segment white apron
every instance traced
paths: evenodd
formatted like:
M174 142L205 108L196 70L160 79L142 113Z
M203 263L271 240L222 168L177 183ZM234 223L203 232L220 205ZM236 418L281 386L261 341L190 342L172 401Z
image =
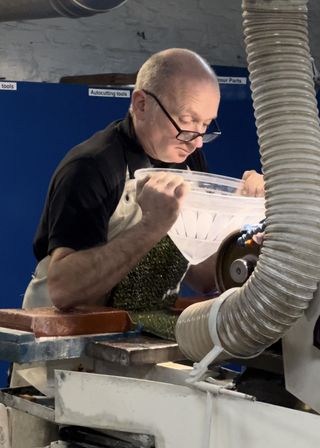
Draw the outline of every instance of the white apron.
M108 237L108 241L110 241L127 229L129 229L141 220L142 214L141 210L136 201L136 179L130 179L128 171L127 172L126 181L123 192L118 205L109 222ZM25 291L22 308L28 308L52 306L47 287L47 274L51 256L48 255L38 263L31 280Z

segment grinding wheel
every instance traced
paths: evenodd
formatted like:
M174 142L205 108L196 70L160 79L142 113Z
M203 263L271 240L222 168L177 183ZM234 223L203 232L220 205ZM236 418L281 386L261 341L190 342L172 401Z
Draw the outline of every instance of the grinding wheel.
M260 246L253 241L251 245L243 247L236 243L241 234L240 231L235 231L228 235L222 242L217 253L215 275L216 287L221 293L233 287L241 287L247 280L253 271L256 265L260 252Z

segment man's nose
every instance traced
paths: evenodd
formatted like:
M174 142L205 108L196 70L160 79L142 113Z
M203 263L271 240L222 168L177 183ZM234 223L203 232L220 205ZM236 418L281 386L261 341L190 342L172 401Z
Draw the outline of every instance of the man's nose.
M202 148L203 144L203 138L202 136L198 136L197 138L193 140L193 142L196 148Z

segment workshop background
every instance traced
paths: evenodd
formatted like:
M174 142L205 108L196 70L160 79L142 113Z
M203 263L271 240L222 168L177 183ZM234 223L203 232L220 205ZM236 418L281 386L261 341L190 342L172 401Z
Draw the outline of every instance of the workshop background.
M108 73L113 72L130 73L135 72L147 57L155 52L168 47L185 47L198 52L212 64L240 67L246 67L246 61L242 31L241 0L167 0L162 2L157 0L128 0L125 4L105 14L100 14L89 18L71 19L59 18L17 22L0 23L0 77L17 80L58 82L62 76L96 73ZM309 10L311 37L310 41L312 53L318 66L320 66L320 1L310 0L308 4Z
M105 126L106 122L122 117L130 99L119 99L115 102L105 98L88 98L88 86L58 84L63 77L108 73L133 74L152 53L170 47L185 47L198 52L217 70L218 75L240 80L239 82L222 84L222 102L218 119L224 136L215 143L216 152L208 157L215 160L215 172L238 177L244 168L259 168L259 157L249 85L240 82L247 77L245 54L242 31L241 0L184 0L160 2L155 0L128 0L125 4L107 13L85 18L73 19L62 18L7 22L0 22L0 81L18 81L18 91L0 90L1 161L0 176L0 198L2 210L1 254L0 258L2 290L0 297L0 308L20 307L24 289L28 282L35 262L32 253L32 239L42 206L49 177L57 162L70 147L86 138L93 132ZM310 44L316 67L320 67L320 26L320 4L315 0L309 0ZM6 363L0 363L0 387L6 384ZM229 152L222 152L220 148L228 148Z

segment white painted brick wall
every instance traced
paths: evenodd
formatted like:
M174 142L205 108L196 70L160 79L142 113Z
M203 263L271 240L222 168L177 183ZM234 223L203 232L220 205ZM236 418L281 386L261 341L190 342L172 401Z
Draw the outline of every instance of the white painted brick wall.
M241 0L169 0L165 1L153 0L129 0L125 5L108 13L81 19L66 19L62 18L19 22L0 23L0 76L8 79L21 80L58 81L61 76L81 74L117 72L128 73L136 71L144 60L152 53L165 48L176 46L189 48L197 51L212 63L230 65L230 60L236 61L236 65L246 65L241 35Z
M152 53L168 47L186 47L197 51L212 64L242 66L246 65L242 33L241 0L129 0L125 5L108 13L81 19L69 19L59 18L55 19L0 23L0 77L15 80L58 81L61 76L69 75L116 72L128 73L136 71L144 60ZM310 6L318 3L315 17L315 42L319 42L319 0L310 0ZM320 50L315 43L315 56L318 61L317 54Z

